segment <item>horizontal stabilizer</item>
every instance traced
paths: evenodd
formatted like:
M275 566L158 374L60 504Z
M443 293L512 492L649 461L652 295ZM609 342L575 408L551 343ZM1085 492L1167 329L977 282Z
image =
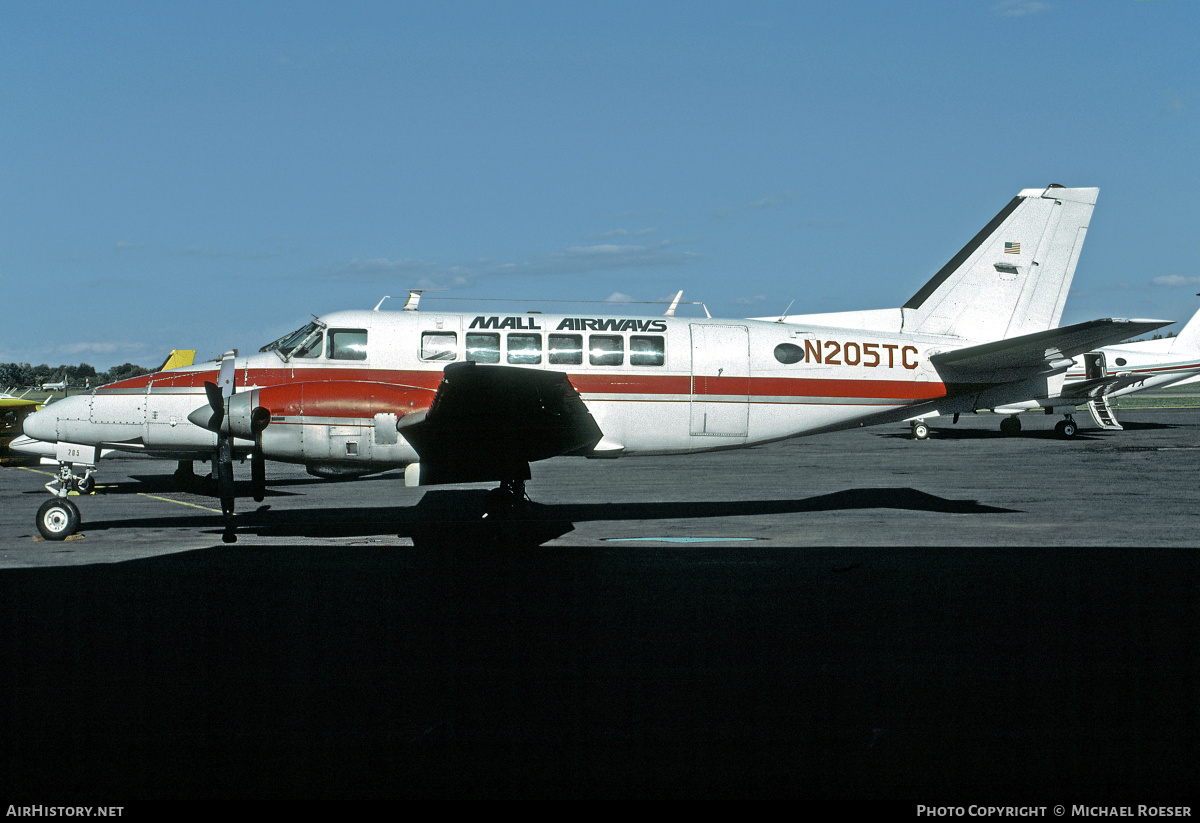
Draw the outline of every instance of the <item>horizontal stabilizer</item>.
M1003 382L1043 372L1066 369L1073 357L1106 345L1110 345L1170 324L1173 321L1148 320L1100 319L935 354L929 358L946 382Z
M1109 394L1145 382L1147 378L1147 374L1135 373L1124 373L1126 374L1112 375L1068 383L1063 386L1060 396L1065 400L1073 400L1081 403L1089 399L1107 396Z

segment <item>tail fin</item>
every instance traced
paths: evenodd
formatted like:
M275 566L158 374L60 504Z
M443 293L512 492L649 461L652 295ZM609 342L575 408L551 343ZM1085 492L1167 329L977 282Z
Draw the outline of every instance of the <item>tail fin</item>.
M195 350L172 350L162 364L156 371L160 372L192 365L194 360Z
M1066 188L1051 185L1046 189L1024 189L902 307L902 327L905 332L950 335L976 340L999 340L1057 327L1098 194L1098 188Z
M1198 310L1175 337L1171 345L1171 351L1175 352L1192 351L1200 350L1200 310Z

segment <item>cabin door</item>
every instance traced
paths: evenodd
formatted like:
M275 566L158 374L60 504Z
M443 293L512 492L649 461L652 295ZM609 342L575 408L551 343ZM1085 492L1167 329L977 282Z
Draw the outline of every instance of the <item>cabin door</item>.
M748 404L750 369L748 330L744 325L691 324L690 328L692 352L690 434L700 436L744 437L748 435Z

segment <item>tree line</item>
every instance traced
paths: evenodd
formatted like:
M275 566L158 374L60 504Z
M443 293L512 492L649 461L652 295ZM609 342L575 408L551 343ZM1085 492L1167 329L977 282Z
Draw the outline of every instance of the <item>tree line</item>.
M37 387L45 383L55 383L65 379L71 387L97 386L150 373L151 369L127 362L103 372L99 372L89 364L51 366L44 364L33 366L28 363L0 363L0 389L11 388Z

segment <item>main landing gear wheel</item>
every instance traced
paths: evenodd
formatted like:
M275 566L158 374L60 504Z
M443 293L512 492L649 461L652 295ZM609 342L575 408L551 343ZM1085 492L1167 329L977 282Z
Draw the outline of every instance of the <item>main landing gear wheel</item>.
M929 435L929 429L927 425L922 422L914 422L912 425L912 438L916 440L921 440L928 439Z
M524 510L527 504L524 480L504 481L498 488L490 490L485 496L485 519L496 521L502 521L513 518Z
M1055 427L1055 433L1060 437L1064 439L1073 439L1077 434L1077 424L1070 418L1059 422Z
M73 502L65 498L53 498L44 502L39 508L36 519L38 530L46 540L60 541L73 534L78 530L81 520L79 509Z
M1000 431L1003 435L1010 436L1018 434L1021 430L1021 423L1018 417L1007 417L1000 422Z

